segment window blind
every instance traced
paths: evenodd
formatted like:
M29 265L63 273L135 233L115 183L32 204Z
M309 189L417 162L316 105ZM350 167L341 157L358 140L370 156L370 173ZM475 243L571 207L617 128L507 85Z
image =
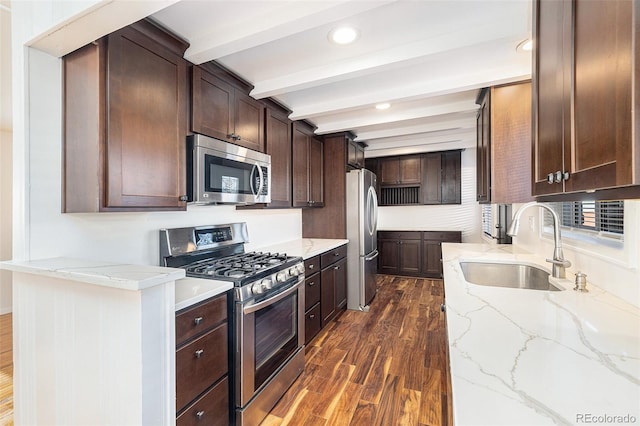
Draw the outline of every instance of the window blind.
M621 238L624 233L624 201L575 201L573 202L549 203L549 206L557 213L561 220L561 226L570 228L594 232L604 236L608 236L617 238ZM550 226L553 224L551 214L545 211L544 216L544 226Z
M482 230L484 234L491 237L493 228L492 212L492 205L488 204L482 204Z

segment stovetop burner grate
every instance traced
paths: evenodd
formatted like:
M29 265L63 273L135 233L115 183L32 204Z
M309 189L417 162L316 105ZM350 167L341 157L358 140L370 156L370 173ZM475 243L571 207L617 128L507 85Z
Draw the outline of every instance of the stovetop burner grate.
M245 280L248 278L260 273L273 273L285 267L288 262L295 258L289 257L285 254L275 253L252 252L248 253L243 253L221 258L212 258L201 260L185 266L187 275L194 277L202 277L226 280Z

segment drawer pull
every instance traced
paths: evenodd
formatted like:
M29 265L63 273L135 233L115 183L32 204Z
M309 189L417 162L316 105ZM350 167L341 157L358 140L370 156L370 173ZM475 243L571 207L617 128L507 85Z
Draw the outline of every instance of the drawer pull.
M199 411L196 413L196 417L199 419L202 419L205 413L204 411Z
M336 266L335 265L334 270L336 270L340 269L340 266Z
M198 349L200 350L195 351L195 357L197 358L201 358L203 356L204 352L204 350L202 349Z
M315 284L315 282L309 282L308 285L310 286L314 286Z
M201 317L196 317L194 320L194 324L197 325L201 324L203 320L203 317L199 316Z
M338 257L336 256L340 256L340 253L339 252L335 252L334 255L334 256Z
M315 318L315 314L310 314L309 317L309 319L314 319Z
M312 264L310 264L309 267L309 269L314 269L314 265Z

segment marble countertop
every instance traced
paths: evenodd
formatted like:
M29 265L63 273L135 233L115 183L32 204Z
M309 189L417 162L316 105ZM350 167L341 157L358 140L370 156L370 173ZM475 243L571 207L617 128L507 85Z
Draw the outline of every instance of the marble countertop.
M508 245L458 244L444 243L443 250L445 297L453 399L454 420L456 425L529 425L598 423L602 424L623 423L634 423L640 420L640 309L588 283L589 293L573 292L573 280L554 280L553 284L565 290L555 292L481 286L466 282L459 265L459 260L492 261L516 261L538 265L549 272L548 264L541 258Z
M294 240L273 245L257 248L258 251L265 251L285 253L291 256L301 256L305 260L333 249L348 243L350 241L346 239L329 239L307 238L301 238L303 239Z
M10 261L0 262L0 269L64 279L120 289L131 290L141 290L161 284L177 280L185 276L185 271L180 269L143 265L133 265L91 260L60 257L55 258L25 261Z
M175 288L175 310L178 311L202 301L218 295L227 291L233 289L233 284L227 281L213 280L187 277L176 281Z

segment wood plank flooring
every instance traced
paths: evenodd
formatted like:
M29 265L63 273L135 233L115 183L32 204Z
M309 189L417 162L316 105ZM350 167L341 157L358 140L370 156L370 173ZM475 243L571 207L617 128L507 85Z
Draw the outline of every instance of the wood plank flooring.
M378 293L368 312L347 311L323 330L307 347L306 369L263 422L261 426L286 425L324 426L347 425L380 425L427 426L452 425L451 394L444 315L439 310L444 298L443 281L378 275ZM13 407L11 314L0 316L0 425L13 425Z
M12 314L0 315L0 425L4 426L13 425L13 392L12 335Z
M262 426L307 425L385 425L421 426L452 425L451 392L444 314L439 311L444 299L443 281L437 280L378 275L378 293L368 313L349 310L323 330L307 347L305 370L262 423Z

